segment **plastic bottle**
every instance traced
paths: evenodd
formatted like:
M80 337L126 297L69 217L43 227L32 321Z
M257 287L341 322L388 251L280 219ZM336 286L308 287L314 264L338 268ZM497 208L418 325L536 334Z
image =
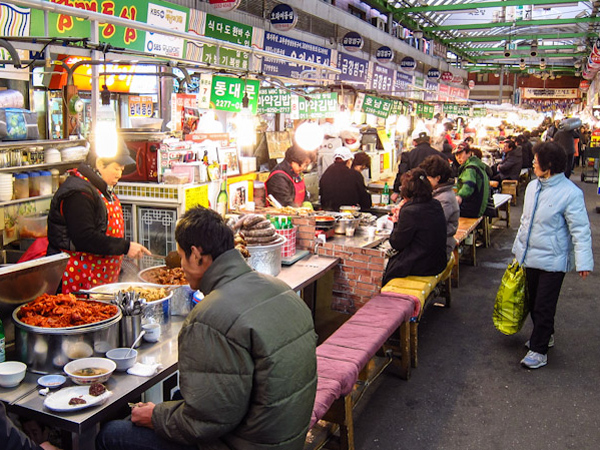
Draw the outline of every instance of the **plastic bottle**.
M58 169L54 168L50 170L51 176L51 192L54 193L56 192L59 186L60 173Z
M36 197L40 195L40 173L35 171L31 171L33 172L29 172L29 197Z
M293 229L293 225L291 217L288 217L287 219L286 226L285 228L290 230Z
M389 187L387 182L385 182L383 190L381 197L381 203L384 205L388 205L390 202L390 192Z
M5 334L3 325L1 319L0 321L0 362L5 362L6 359L5 354Z
M226 178L222 178L220 191L217 198L217 211L221 216L225 218L228 208L228 197L226 185Z

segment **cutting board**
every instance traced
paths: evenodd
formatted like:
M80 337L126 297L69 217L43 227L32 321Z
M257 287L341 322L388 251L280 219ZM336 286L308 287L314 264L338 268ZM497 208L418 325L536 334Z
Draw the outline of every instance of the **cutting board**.
M281 262L282 264L287 266L292 265L309 254L309 250L297 250L295 254L294 255L290 257L282 258Z

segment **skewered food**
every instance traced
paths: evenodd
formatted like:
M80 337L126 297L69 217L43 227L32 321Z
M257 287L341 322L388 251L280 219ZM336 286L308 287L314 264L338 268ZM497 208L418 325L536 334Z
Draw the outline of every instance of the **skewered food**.
M23 323L34 326L49 328L59 328L85 325L98 322L109 319L115 316L118 312L117 306L101 302L89 300L78 300L71 294L62 294L54 295L44 294L30 302L22 306L18 313L18 317Z

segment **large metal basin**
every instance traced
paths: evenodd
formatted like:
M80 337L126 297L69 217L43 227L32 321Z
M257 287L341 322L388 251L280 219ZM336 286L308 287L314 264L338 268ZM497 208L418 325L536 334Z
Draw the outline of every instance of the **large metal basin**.
M13 313L12 318L15 328L15 355L17 359L27 364L30 371L38 373L55 373L60 372L65 364L74 359L93 356L103 357L108 350L119 347L119 322L122 316L120 309L113 318L100 322L83 326L63 328L47 328L32 326L21 322L18 318L19 306Z

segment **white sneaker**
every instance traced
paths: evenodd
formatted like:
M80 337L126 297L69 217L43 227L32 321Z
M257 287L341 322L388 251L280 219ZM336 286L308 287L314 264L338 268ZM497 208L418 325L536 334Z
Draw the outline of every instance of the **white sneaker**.
M554 347L555 343L554 335L552 334L548 343L548 348L550 348ZM528 340L525 344L526 347L529 348L530 348L530 340Z
M536 369L545 366L547 363L547 355L545 355L529 350L525 357L521 361L521 365L527 368L532 369Z

